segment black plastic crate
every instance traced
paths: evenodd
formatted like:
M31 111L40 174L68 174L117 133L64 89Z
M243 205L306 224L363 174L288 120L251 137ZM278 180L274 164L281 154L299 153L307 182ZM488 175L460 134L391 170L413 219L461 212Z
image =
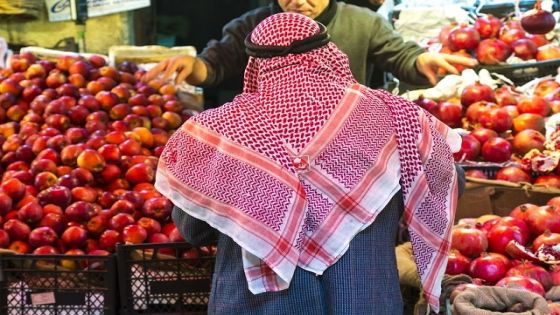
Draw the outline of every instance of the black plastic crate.
M0 254L0 315L107 315L118 314L117 281L115 256L94 256L78 255L74 256L62 255L26 255Z
M522 85L536 78L543 77L549 75L557 75L560 64L560 59L555 59L551 60L515 64L484 66L479 67L486 69L490 72L497 73L503 75L512 81L516 85Z
M162 243L158 244L120 245L117 248L117 254L121 307L121 314L206 314L207 309L215 258L212 254L200 250L187 243ZM184 257L183 253L190 250L194 251L198 257L194 258Z
M455 163L459 166L461 166L464 171L473 170L479 170L483 172L488 178L489 179L493 179L501 168L505 166L503 163L498 164L496 163L491 163L477 162L479 163L473 162L475 163Z

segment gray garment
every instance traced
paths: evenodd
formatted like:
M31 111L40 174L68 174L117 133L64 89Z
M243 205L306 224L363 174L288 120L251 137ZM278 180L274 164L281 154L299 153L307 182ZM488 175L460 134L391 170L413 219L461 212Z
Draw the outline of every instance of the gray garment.
M404 209L402 192L398 191L372 224L353 238L347 251L340 260L326 270L323 275L318 276L297 267L289 289L282 291L254 295L249 291L242 264L241 248L228 236L218 232L203 221L193 218L176 206L171 216L188 243L199 246L218 242L218 250L212 284L208 314L287 314L291 315L338 314L356 314L397 315L403 313L403 306L399 283L397 265L394 251L399 219ZM459 196L463 192L465 181L464 170L456 165L458 176Z
M396 315L402 314L403 306L400 290L394 250L398 221L403 209L402 193L398 192L371 225L354 237L348 250L339 261L325 271L323 275L318 276L297 267L289 288L283 291L254 295L249 291L242 264L241 249L232 239L223 234L219 234L217 255L208 312L210 314L302 314L307 315L322 314L356 314ZM202 244L212 240L214 236L205 222L192 218L176 207L173 212L173 218L189 242L197 241Z

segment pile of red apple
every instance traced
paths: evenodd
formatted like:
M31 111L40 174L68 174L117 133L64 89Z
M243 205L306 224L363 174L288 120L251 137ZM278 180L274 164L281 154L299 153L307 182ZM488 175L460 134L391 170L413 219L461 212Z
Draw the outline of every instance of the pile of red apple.
M452 249L450 253L446 271L448 275L467 274L473 278L474 284L462 286L459 291L469 286L484 285L492 285L530 291L542 295L553 286L560 286L560 197L554 197L548 201L547 205L539 206L529 203L523 204L513 209L508 216L485 215L476 219L463 219L452 229Z
M0 69L0 246L20 253L53 254L89 254L104 255L113 252L117 243L136 244L146 242L156 243L183 241L170 216L173 205L153 187L158 158L169 137L192 113L176 99L174 86L156 80L146 83L139 81L144 72L131 63L123 63L118 68L106 65L104 57L94 56L88 58L64 56L54 61L38 60L30 53L13 56L8 69Z
M560 167L554 167L544 172L538 172L530 166L531 162L523 158L536 152L546 152L545 125L545 117L560 112L560 84L552 79L540 81L536 86L532 95L526 95L516 92L515 87L504 85L494 90L489 86L477 82L464 88L460 97L444 100L437 102L433 100L421 97L416 102L446 124L454 128L461 127L469 132L462 136L463 140L461 151L454 155L457 162L489 162L502 167L496 174L495 179L517 182L524 182L547 185L560 188ZM479 170L471 170L466 174L472 177L487 178L487 174ZM533 174L538 175L533 180Z
M465 24L459 25L455 23L443 27L438 37L438 41L442 46L439 52L470 57L474 56L483 65L493 65L505 63L508 58L512 55L523 60L534 60L541 61L560 58L560 47L549 45L549 40L542 34L530 34L522 27L522 23L517 20L509 20L505 22L498 18L491 15L478 17L473 26ZM458 66L459 70L463 70L461 66Z

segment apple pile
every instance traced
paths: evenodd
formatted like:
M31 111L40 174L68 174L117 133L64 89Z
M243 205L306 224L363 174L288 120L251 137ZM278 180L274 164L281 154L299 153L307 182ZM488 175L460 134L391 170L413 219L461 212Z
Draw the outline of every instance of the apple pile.
M441 46L440 52L445 53L469 57L475 56L481 65L494 65L507 62L511 55L523 60L534 60L541 61L560 58L560 47L552 45L548 45L550 41L542 34L535 34L535 30L532 27L529 34L524 28L529 24L516 20L509 20L505 22L498 18L491 15L487 15L478 18L473 25L453 23L443 27L439 34L437 41ZM458 70L461 71L464 67L457 65Z
M155 243L183 241L170 216L173 204L153 187L158 158L169 137L193 112L176 99L174 86L156 80L146 83L139 81L144 72L131 63L126 62L117 67L106 65L104 58L95 55L87 59L81 57L63 56L54 61L38 60L30 52L13 56L8 68L0 69L0 246L20 253L51 254L89 254L104 255L113 252L117 243L136 244L146 242Z
M497 173L495 179L517 182L525 182L552 186L560 189L560 155L554 158L542 157L552 151L554 156L560 153L560 141L557 148L551 149L544 135L545 131L545 119L549 116L560 112L560 84L552 79L539 81L531 95L522 94L516 91L515 87L504 85L494 90L490 86L477 82L465 87L458 97L437 101L422 97L416 100L417 104L451 127L461 127L469 132L462 136L463 140L461 150L453 156L457 162L488 162L503 166ZM483 172L478 170L469 170L466 176L481 178L488 178ZM533 179L534 174L539 175Z
M544 296L546 291L555 286L560 286L560 197L554 197L549 200L545 206L539 206L528 203L517 206L506 217L500 217L496 215L484 215L476 219L461 219L457 225L452 229L452 242L446 270L447 275L467 274L472 277L474 283L458 288L459 291L469 286L484 285L492 285L530 291Z

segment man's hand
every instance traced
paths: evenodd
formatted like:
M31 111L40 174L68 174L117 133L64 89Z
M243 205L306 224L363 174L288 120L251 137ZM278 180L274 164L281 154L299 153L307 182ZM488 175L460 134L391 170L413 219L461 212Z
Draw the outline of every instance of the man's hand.
M471 68L478 64L477 59L441 53L433 53L427 52L421 54L417 57L416 64L418 71L426 76L433 86L437 83L437 69L441 67L447 72L453 74L459 74L458 70L451 64L456 64Z
M207 71L206 64L198 58L187 55L179 55L162 61L147 72L142 79L145 83L159 76L161 80L168 81L176 73L175 83L178 84L186 80L190 85L197 85L203 82L207 76Z

